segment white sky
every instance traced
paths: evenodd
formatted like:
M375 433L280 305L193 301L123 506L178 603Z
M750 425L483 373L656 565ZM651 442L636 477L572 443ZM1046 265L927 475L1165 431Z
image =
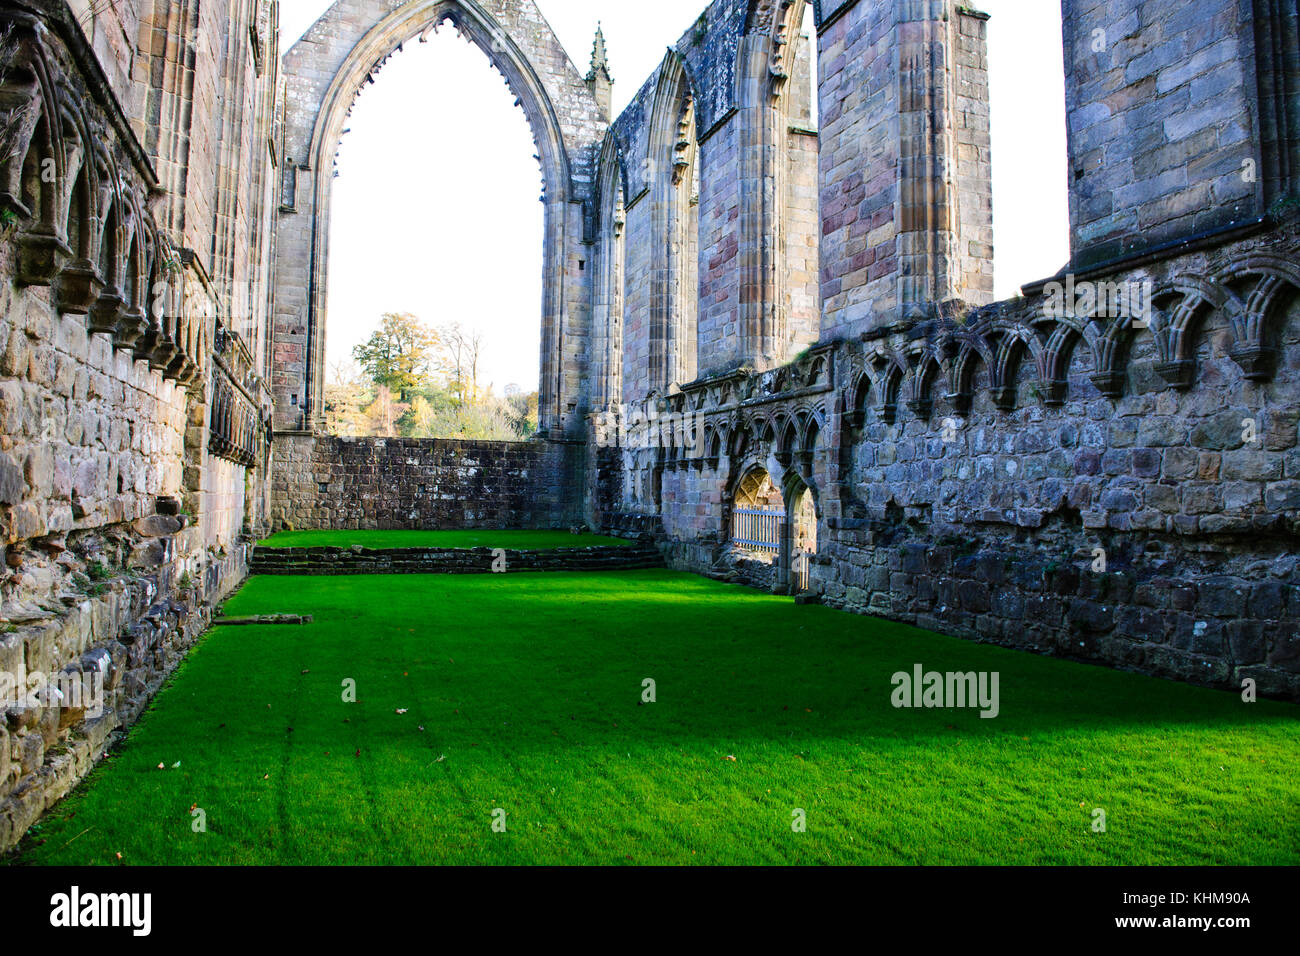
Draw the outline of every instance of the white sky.
M333 199L327 351L331 367L374 329L384 311L412 312L433 324L454 321L484 331L486 379L500 394L508 383L535 390L539 371L542 212L540 172L528 124L502 79L482 53L447 26L426 45L412 43L392 58L358 100L340 151ZM1051 0L984 0L978 6L993 15L989 25L993 144L996 294L1000 298L1015 296L1021 284L1055 273L1068 257L1064 104L1059 4ZM597 20L605 32L613 77L616 115L660 64L666 47L675 42L706 7L707 0L657 0L648 16L646 3L621 0L536 0L580 72L586 74ZM287 49L330 6L331 0L281 0L282 48Z

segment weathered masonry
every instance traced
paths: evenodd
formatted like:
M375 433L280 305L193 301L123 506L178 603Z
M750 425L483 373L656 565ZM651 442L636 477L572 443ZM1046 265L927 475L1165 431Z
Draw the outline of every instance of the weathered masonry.
M575 67L532 0L339 0L281 60L275 0L210 5L196 0L8 0L0 13L0 671L104 687L104 711L50 701L0 708L0 847L9 846L90 767L113 731L131 722L245 572L248 542L272 527L590 527L648 535L670 564L950 633L1213 685L1300 699L1300 445L1300 49L1297 0L1063 0L1072 260L1010 301L994 302L986 15L951 0L716 0L687 28L619 116L610 115L612 71L601 36L585 69ZM531 123L544 178L541 436L523 445L334 439L321 431L333 158L355 93L395 50L446 24L480 47L507 80Z
M0 529L4 568L0 592L0 848L6 848L87 772L115 730L132 722L210 620L212 606L244 578L248 531L264 526L269 505L271 256L278 157L276 106L280 87L276 5L266 2L222 6L190 0L140 0L122 4L28 0L0 4Z

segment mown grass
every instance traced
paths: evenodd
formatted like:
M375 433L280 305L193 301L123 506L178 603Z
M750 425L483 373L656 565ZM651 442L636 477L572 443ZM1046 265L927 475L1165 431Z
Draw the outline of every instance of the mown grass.
M501 548L509 550L544 550L601 546L629 546L634 543L625 539L584 533L576 535L566 531L507 530L503 531L481 530L364 530L324 531L311 530L307 531L282 531L260 542L260 546L269 548L350 547L358 546L373 550L404 548L446 548L450 549Z
M24 843L19 862L35 864L566 864L948 864L1294 864L1300 861L1300 708L1275 702L1243 703L1239 696L962 641L666 571L616 573L401 577L255 578L228 604L228 613L311 612L312 626L217 628L190 656L122 747ZM1000 672L1001 714L984 720L975 711L893 709L890 676L919 662L928 669ZM193 806L206 812L207 833L192 832ZM657 702L641 704L645 678L656 680ZM506 833L492 831L493 809L506 810ZM806 810L807 832L791 830L794 810ZM1095 808L1106 810L1106 833L1092 831ZM341 700L346 679L356 680L357 703Z

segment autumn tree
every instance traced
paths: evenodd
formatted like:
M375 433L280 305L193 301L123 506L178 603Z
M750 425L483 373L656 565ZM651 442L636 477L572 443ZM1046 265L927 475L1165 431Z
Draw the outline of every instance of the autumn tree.
M426 386L432 373L436 370L441 343L437 334L426 326L414 315L407 313L387 313L382 318L380 327L364 342L355 346L353 350L354 357L375 384L397 394L402 402L406 402L413 392Z
M410 410L411 406L394 400L391 392L387 386L379 385L376 390L375 399L363 410L369 425L369 434L382 437L398 437L397 422Z

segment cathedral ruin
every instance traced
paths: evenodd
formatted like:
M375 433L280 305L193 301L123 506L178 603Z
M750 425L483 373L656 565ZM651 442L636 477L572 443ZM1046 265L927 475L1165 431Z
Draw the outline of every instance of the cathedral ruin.
M713 0L618 116L611 113L611 71L602 37L582 68L572 62L532 0L340 0L281 58L277 0L6 0L0 7L0 519L5 574L0 584L0 673L65 675L105 687L103 713L66 706L24 707L0 722L0 848L8 848L88 771L114 731L131 724L247 573L256 540L277 528L567 528L577 526L651 541L670 566L959 636L1202 684L1300 701L1300 4L1295 0L1063 0L1071 261L1012 300L995 301L986 14L953 0ZM544 180L539 436L530 443L340 440L322 428L333 161L357 92L394 52L439 27L457 29L502 72L530 123ZM818 110L808 98L816 60ZM801 32L810 5L816 35Z

